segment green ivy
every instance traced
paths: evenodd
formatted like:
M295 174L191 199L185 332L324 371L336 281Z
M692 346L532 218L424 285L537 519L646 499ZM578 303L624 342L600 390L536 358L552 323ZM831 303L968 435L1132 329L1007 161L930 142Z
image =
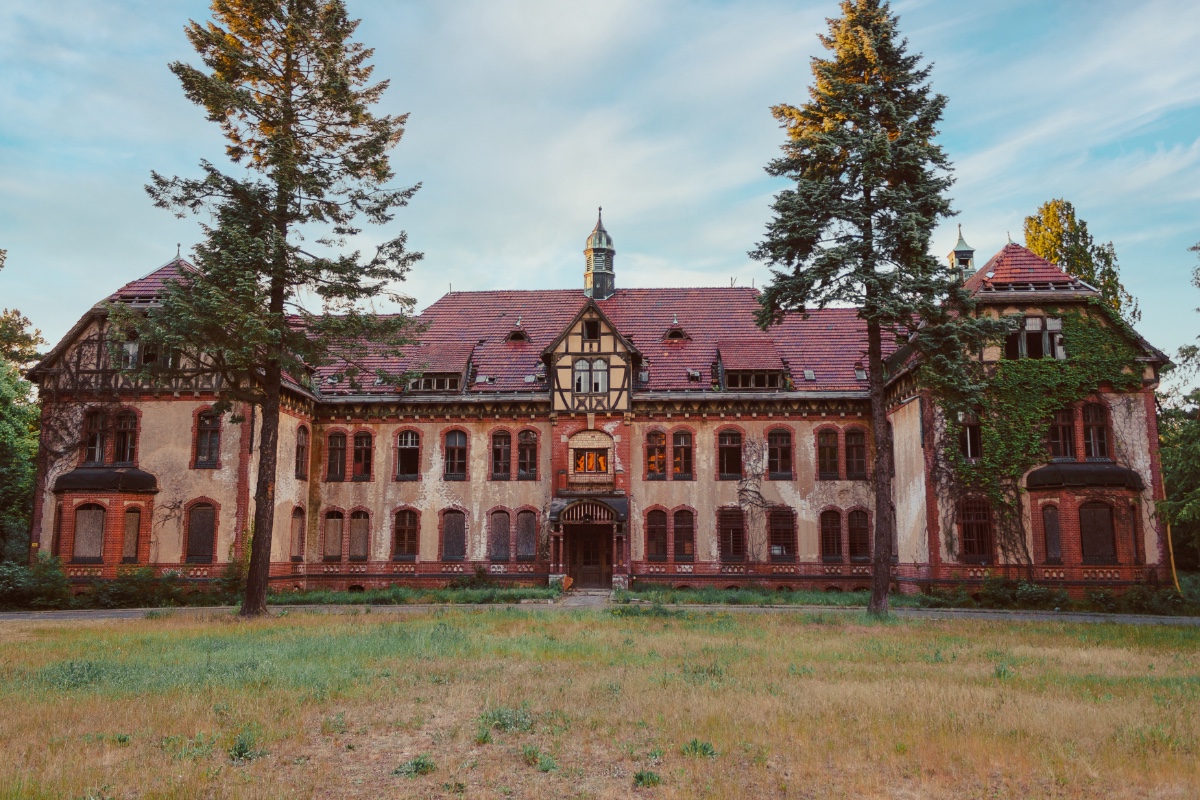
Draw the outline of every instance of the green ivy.
M1118 323L1097 303L1092 303L1086 315L1079 311L1047 309L1047 314L1062 318L1064 347L1069 358L1003 360L989 365L973 364L974 373L968 376L923 374L924 382L937 396L946 420L945 455L957 493L965 491L982 494L990 499L1003 527L1018 532L1019 480L1028 470L1048 460L1046 442L1053 413L1083 399L1106 383L1118 391L1132 391L1141 387L1141 366L1137 361L1138 351L1131 343L1128 328ZM969 462L960 452L961 415L975 413L979 419L982 449L980 458Z

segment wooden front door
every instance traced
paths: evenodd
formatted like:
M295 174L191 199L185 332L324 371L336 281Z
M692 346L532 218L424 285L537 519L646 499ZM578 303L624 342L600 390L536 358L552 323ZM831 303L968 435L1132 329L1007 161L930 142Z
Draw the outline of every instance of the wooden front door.
M581 525L567 527L568 561L568 572L577 588L610 588L612 584L612 536L611 525Z

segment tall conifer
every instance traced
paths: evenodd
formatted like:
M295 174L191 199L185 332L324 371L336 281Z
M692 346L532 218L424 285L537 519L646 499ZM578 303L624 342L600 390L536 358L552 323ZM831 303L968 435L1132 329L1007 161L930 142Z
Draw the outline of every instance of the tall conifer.
M945 153L933 140L947 100L927 85L931 69L908 52L888 3L877 0L843 0L841 18L828 20L829 33L819 37L830 57L812 59L813 84L808 102L801 106L777 105L771 110L788 135L782 155L767 166L767 173L796 182L776 196L765 237L750 255L771 265L774 277L761 296L760 324L766 326L780 320L784 313L835 303L855 303L867 328L867 372L874 439L875 525L871 613L887 613L895 519L892 503L893 449L885 402L884 338L902 336L924 319L946 322L944 300L955 293L956 278L947 265L929 255L930 235L938 219L952 214L946 192L952 182Z
M410 309L410 302L389 291L421 255L405 251L405 234L394 235L370 256L337 253L361 216L375 225L390 222L395 209L406 204L418 187L392 189L388 152L402 136L406 116L375 115L371 109L387 87L387 81L371 84L370 50L351 39L359 23L349 18L343 0L213 0L210 23L190 22L185 31L205 68L177 62L170 65L188 97L222 127L230 160L248 169L250 177L231 177L205 161L199 178L153 176L147 189L157 205L180 214L208 211L214 219L197 251L197 271L170 285L161 305L144 316L126 308L112 307L113 325L131 328L158 345L159 352L181 351L187 369L220 375L223 408L236 401L249 403L261 412L251 549L242 616L265 614L274 512L282 386L287 379L304 382L311 368L336 361L351 380L368 347L374 355L393 353L405 343L411 320L407 313L377 316L366 305L383 295ZM312 312L303 301L316 297L323 313Z

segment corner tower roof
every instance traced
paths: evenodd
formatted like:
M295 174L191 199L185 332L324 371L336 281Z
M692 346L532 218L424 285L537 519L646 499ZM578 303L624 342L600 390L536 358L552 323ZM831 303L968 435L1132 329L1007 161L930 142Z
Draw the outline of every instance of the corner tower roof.
M614 250L614 245L613 240L604 227L602 220L602 206L598 213L598 217L596 225L587 240L586 249L601 249Z

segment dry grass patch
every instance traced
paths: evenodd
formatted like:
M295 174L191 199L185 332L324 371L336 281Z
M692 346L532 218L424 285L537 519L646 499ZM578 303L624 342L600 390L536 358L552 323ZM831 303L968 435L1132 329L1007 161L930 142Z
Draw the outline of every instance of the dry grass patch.
M982 797L1188 797L1200 783L1199 632L1191 628L924 621L877 624L859 616L694 614L622 608L616 612L458 611L392 618L298 614L254 623L172 617L133 622L17 623L0 626L0 740L0 797L495 797Z

